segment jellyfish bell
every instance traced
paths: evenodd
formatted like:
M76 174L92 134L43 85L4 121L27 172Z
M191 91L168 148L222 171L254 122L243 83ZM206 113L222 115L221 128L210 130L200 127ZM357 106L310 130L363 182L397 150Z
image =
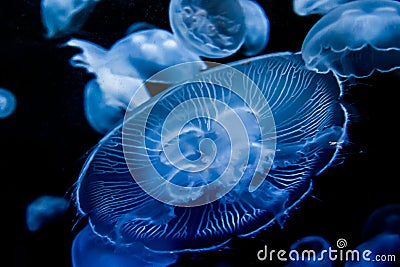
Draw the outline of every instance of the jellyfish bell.
M389 204L378 208L370 214L364 224L363 231L363 238L366 239L372 238L372 237L382 233L400 234L400 204Z
M293 9L296 14L300 16L307 16L313 14L325 15L326 14L335 8L345 3L350 2L355 0L293 0Z
M8 117L12 114L13 114L16 108L16 98L14 94L10 91L6 89L2 88L0 88L0 119Z
M89 156L79 176L76 193L76 205L81 214L88 216L90 225L95 233L116 245L138 243L154 251L197 251L214 249L227 243L232 236L252 236L275 222L282 222L290 210L308 195L312 182L312 177L322 172L334 159L339 147L330 145L330 142L340 142L345 134L347 120L345 110L338 100L342 89L335 76L328 74L318 74L305 68L300 54L278 53L217 66L205 71L190 79L174 85L137 107L128 108L123 122L104 136ZM296 156L285 160L288 151ZM273 164L274 159L282 163Z
M246 29L245 28L245 19L243 11L238 0L207 1L205 0L196 1L192 0L171 0L169 8L169 18L171 27L173 32L183 45L187 46L190 50L199 55L209 58L220 58L230 56L239 50L244 41Z
M82 27L97 4L101 0L41 0L41 12L42 22L45 27L46 31L46 38L55 38L67 35L73 33L77 32Z
M321 18L311 29L305 38L301 49L303 58L307 67L320 73L325 73L332 71L338 75L346 78L350 77L359 78L370 76L374 71L387 72L400 68L400 32L398 29L400 25L400 3L396 1L386 0L379 1L367 0L346 3L336 8Z
M256 55L260 53L264 50L268 43L269 39L270 25L269 20L265 12L261 6L257 2L250 0L241 0L240 4L242 7L245 17L246 33L244 42L240 50L245 56L252 56Z

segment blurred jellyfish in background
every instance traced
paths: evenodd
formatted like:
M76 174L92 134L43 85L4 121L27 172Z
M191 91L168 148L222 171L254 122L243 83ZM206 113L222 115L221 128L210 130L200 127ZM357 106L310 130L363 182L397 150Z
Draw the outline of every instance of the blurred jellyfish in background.
M16 107L16 98L14 94L10 91L6 89L2 88L0 88L0 119L5 118L9 116L15 111Z
M388 0L377 1L371 0L364 0L362 1L356 1L344 4L336 8L331 12L321 18L311 29L306 36L301 49L303 57L307 67L320 73L325 73L332 71L342 77L349 78L361 78L369 76L375 71L386 72L400 68L400 2Z
M214 67L184 82L172 86L139 106L128 107L124 122L109 132L98 144L89 156L80 173L76 190L76 205L80 214L89 218L89 227L77 236L73 248L74 262L97 262L104 249L106 257L114 262L127 262L131 260L126 254L118 252L119 248L141 245L155 252L165 254L216 249L227 243L234 236L242 237L253 236L275 222L283 224L291 209L307 196L312 184L312 177L321 173L332 163L338 150L336 143L342 142L345 137L347 119L345 111L339 100L341 88L335 76L330 74L321 74L305 69L300 54L279 53L244 60ZM105 243L91 240L91 230L100 238L109 241L114 249L109 249ZM78 253L81 248L89 252ZM161 71L170 72L176 67Z
M94 129L103 134L112 128L122 119L123 114L131 100L137 106L148 100L151 96L147 88L140 86L144 81L156 73L170 66L185 62L198 62L189 68L176 70L154 82L159 83L174 83L190 77L207 68L206 64L196 55L183 47L176 41L172 33L159 29L152 29L134 32L118 41L108 50L93 43L84 40L72 39L65 45L81 49L82 53L75 55L71 60L71 64L76 67L83 67L90 73L94 74L96 79L86 86L85 97L85 107L86 117Z
M355 0L293 0L293 9L296 14L300 16L307 16L313 14L325 15L326 14L333 9L345 3L350 2Z
M368 217L364 224L362 236L363 235L364 242L355 248L361 252L368 250L371 251L367 259L362 258L358 261L354 260L348 260L345 265L345 267L393 267L398 266L398 261L400 258L400 204L388 204L377 209Z
M331 245L326 239L320 236L307 236L300 239L293 243L290 247L290 251L296 252L291 255L294 260L284 266L286 267L334 267L333 262L329 258L326 253L329 249ZM316 253L309 253L304 254L303 251L312 251ZM302 257L302 255L310 255L310 258L306 257Z
M67 35L79 31L90 15L97 4L101 0L42 0L41 5L41 12L42 22L45 27L46 31L46 38L55 38Z
M132 34L132 33L145 30L153 29L157 28L156 26L147 22L143 22L139 21L141 22L136 22L131 25L131 27L130 25L126 31L126 35Z
M63 216L69 207L69 202L65 198L56 196L45 195L39 197L29 204L26 210L26 224L29 231L35 231L40 230L44 226L54 221Z
M229 56L233 54L239 50L244 41L246 32L245 25L245 17L239 0L223 0L219 1L197 0L170 0L169 15L170 25L174 34L180 42L192 51L200 56L211 58L221 58Z
M363 230L363 238L366 239L370 238L378 234L383 233L400 234L400 204L388 204L377 209L368 217L364 225Z
M252 56L256 55L260 53L264 50L267 45L269 40L270 26L269 20L265 12L261 6L257 2L249 0L240 0L240 3L244 12L246 29L245 39L243 44L240 50L245 56Z
M71 254L73 267L153 267L164 267L174 263L177 261L177 255L172 253L157 253L151 251L139 243L126 245L117 246L105 238L100 237L92 231L91 226L87 226L78 233L73 242Z

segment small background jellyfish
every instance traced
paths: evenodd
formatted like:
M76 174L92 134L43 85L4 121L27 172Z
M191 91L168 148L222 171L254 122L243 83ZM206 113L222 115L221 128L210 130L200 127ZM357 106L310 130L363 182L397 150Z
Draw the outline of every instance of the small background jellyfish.
M174 34L181 43L189 49L200 56L211 58L221 58L229 56L233 54L239 50L244 41L246 32L245 25L245 15L238 0L207 1L205 0L196 1L192 0L170 0L169 13L170 25Z
M42 22L45 27L46 31L46 38L55 38L60 37L74 33L80 30L82 26L86 21L100 0L41 0L41 10Z
M345 263L345 267L359 267L363 266L367 267L371 266L382 267L395 267L399 265L398 260L400 256L400 204L389 204L378 208L372 213L368 217L364 224L362 236L364 241L359 245L355 249L361 252L368 250L372 252L368 256L369 260L360 257L360 260L349 260ZM377 254L380 258L376 258Z
M80 48L83 52L72 57L71 64L76 67L82 67L97 77L88 83L85 90L85 114L91 126L100 133L104 134L115 126L123 117L123 113L131 101L135 101L135 105L137 106L148 100L151 96L147 88L141 86L144 81L159 71L176 64L186 62L198 62L189 68L177 70L164 76L164 80L152 81L159 83L172 83L193 75L206 68L199 57L183 47L181 47L170 32L160 29L149 29L134 32L119 40L108 50L88 41L72 39L67 42L67 46Z
M49 196L45 195L39 197L29 204L26 210L26 224L29 231L36 231L40 230L43 226L47 225L63 216L66 212L69 206L69 201L62 197L53 196Z
M380 1L365 0L351 2L341 5L321 18L310 30L304 40L301 51L307 67L318 72L323 73L331 71L342 77L351 77L360 78L370 76L374 71L387 72L400 68L400 32L398 29L400 26L400 3L396 1L386 0Z
M308 236L301 238L295 242L290 246L290 251L295 251L299 254L293 254L294 261L292 261L284 267L334 267L334 262L330 260L326 253L322 260L320 260L322 251L324 250L328 251L332 245L324 238L320 236ZM310 254L310 259L307 258L303 259L302 255L308 255L303 253L303 251L314 251L316 254Z
M261 6L257 2L250 0L241 0L240 3L244 12L246 29L245 39L243 44L240 50L244 55L248 56L252 56L256 55L260 53L264 50L268 43L269 39L269 30L270 32L269 20L265 12Z
M15 111L16 105L16 98L12 92L8 90L1 88L0 89L0 119L5 118L9 116Z

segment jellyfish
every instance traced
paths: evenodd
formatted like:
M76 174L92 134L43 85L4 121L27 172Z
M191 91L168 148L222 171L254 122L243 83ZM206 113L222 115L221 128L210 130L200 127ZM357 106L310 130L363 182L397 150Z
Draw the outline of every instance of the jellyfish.
M384 233L391 234L400 234L400 204L389 204L378 208L369 216L364 224L363 231L363 238L368 239L376 235Z
M181 43L197 54L209 58L221 58L229 56L233 54L239 50L244 41L246 32L245 25L245 17L239 0L205 1L207 0L171 0L169 8L169 17L170 25L174 34Z
M6 89L2 88L0 88L0 119L5 118L13 114L16 108L16 99L14 94L10 91Z
M167 253L155 253L138 244L134 244L122 246L116 246L104 238L102 238L95 234L89 226L85 226L76 236L73 241L71 252L72 256L72 263L73 267L125 267L127 266L134 267L138 266L143 267L164 267L176 262L177 258L177 254Z
M41 0L41 12L42 22L46 29L46 38L54 38L64 36L73 33L77 31L81 28L88 18L97 4L101 0Z
M128 35L133 33L136 32L144 30L155 29L156 27L156 26L147 22L143 22L139 21L134 23L130 26L128 28L126 31L127 36Z
M398 259L400 255L400 234L381 233L361 244L354 249L358 252L358 256L354 258L347 259L347 260L344 266L347 267L394 267L398 266Z
M245 37L244 43L240 49L243 54L247 56L252 56L256 55L260 53L264 50L268 43L269 39L269 33L270 29L269 20L263 9L257 2L249 0L241 0L240 3L242 7L245 17L246 32Z
M290 256L291 262L284 266L287 267L330 267L334 266L332 261L329 258L326 253L330 249L331 245L326 239L320 236L307 236L300 239L293 243L290 247Z
M345 109L340 102L341 86L336 76L329 74L319 74L305 68L300 54L287 52L261 56L211 68L191 78L170 87L139 106L128 106L123 122L107 133L91 152L81 170L76 185L76 206L81 216L87 216L90 228L99 238L106 239L114 246L142 245L146 248L159 253L176 253L217 249L228 243L232 237L251 237L275 223L282 225L290 212L310 191L313 178L328 168L334 160L339 148L336 144L342 142L346 135L347 118ZM171 67L164 72L171 73L175 67ZM183 67L194 63L182 63Z
M400 25L400 3L396 1L386 0L379 1L367 0L357 1L344 4L336 8L321 18L311 29L306 36L302 46L302 55L307 67L320 73L324 73L331 71L342 77L349 78L361 78L370 76L374 71L387 72L400 68L400 32L398 29Z
M145 80L160 71L170 66L185 62L197 62L189 68L177 70L163 77L159 76L156 82L163 83L173 83L193 75L207 67L198 56L183 47L179 46L172 34L166 30L156 29L136 31L116 42L109 50L90 42L73 38L67 42L67 46L81 49L82 53L74 55L71 60L71 64L75 67L82 67L96 76L96 80L87 84L85 92L85 107L86 117L94 129L103 135L122 119L121 115L133 97L137 106L148 100L151 96L147 88L140 86Z
M40 230L44 226L50 223L63 216L67 210L69 206L69 202L65 198L56 196L45 195L39 197L29 204L26 210L26 223L28 230L33 232Z
M300 16L307 16L313 14L325 15L333 9L345 3L350 2L355 0L293 0L293 9L296 14Z

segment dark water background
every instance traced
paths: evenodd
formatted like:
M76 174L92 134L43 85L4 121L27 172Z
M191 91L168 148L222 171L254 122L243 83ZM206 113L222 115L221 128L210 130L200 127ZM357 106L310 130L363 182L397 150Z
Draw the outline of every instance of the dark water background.
M82 97L84 85L92 76L79 69L71 67L68 62L76 50L59 47L69 37L51 40L44 38L45 31L40 21L40 0L10 1L0 0L0 87L7 88L15 94L17 99L17 109L13 115L0 121L0 141L1 213L3 244L3 261L12 262L1 266L38 266L71 267L70 248L74 236L80 228L79 223L74 230L74 210L69 211L66 217L34 233L27 231L25 224L25 209L30 202L42 195L52 195L63 196L70 190L77 178L85 158L85 153L102 137L91 129L84 117ZM304 236L311 235L321 235L334 244L339 237L348 240L348 248L354 248L362 241L361 230L366 217L378 207L391 203L400 203L398 180L400 134L396 129L399 123L399 101L396 96L399 89L400 76L393 73L362 80L363 84L346 87L343 101L350 114L349 133L349 143L341 150L340 161L333 167L314 179L314 190L289 217L283 227L275 225L259 234L256 238L234 239L230 244L230 250L183 255L179 266L215 266L222 262L235 266L281 266L257 261L256 252L266 244L273 249L288 249L291 243ZM97 6L81 31L72 36L92 41L107 48L124 36L126 30L134 21L145 21L169 30L168 13L168 1L120 0L111 1L103 0ZM299 17L292 12L291 0L260 1L268 16L271 24L270 41L264 53L289 51L296 52L300 50L302 42L307 32L320 16ZM238 54L218 61L224 63L244 58Z

